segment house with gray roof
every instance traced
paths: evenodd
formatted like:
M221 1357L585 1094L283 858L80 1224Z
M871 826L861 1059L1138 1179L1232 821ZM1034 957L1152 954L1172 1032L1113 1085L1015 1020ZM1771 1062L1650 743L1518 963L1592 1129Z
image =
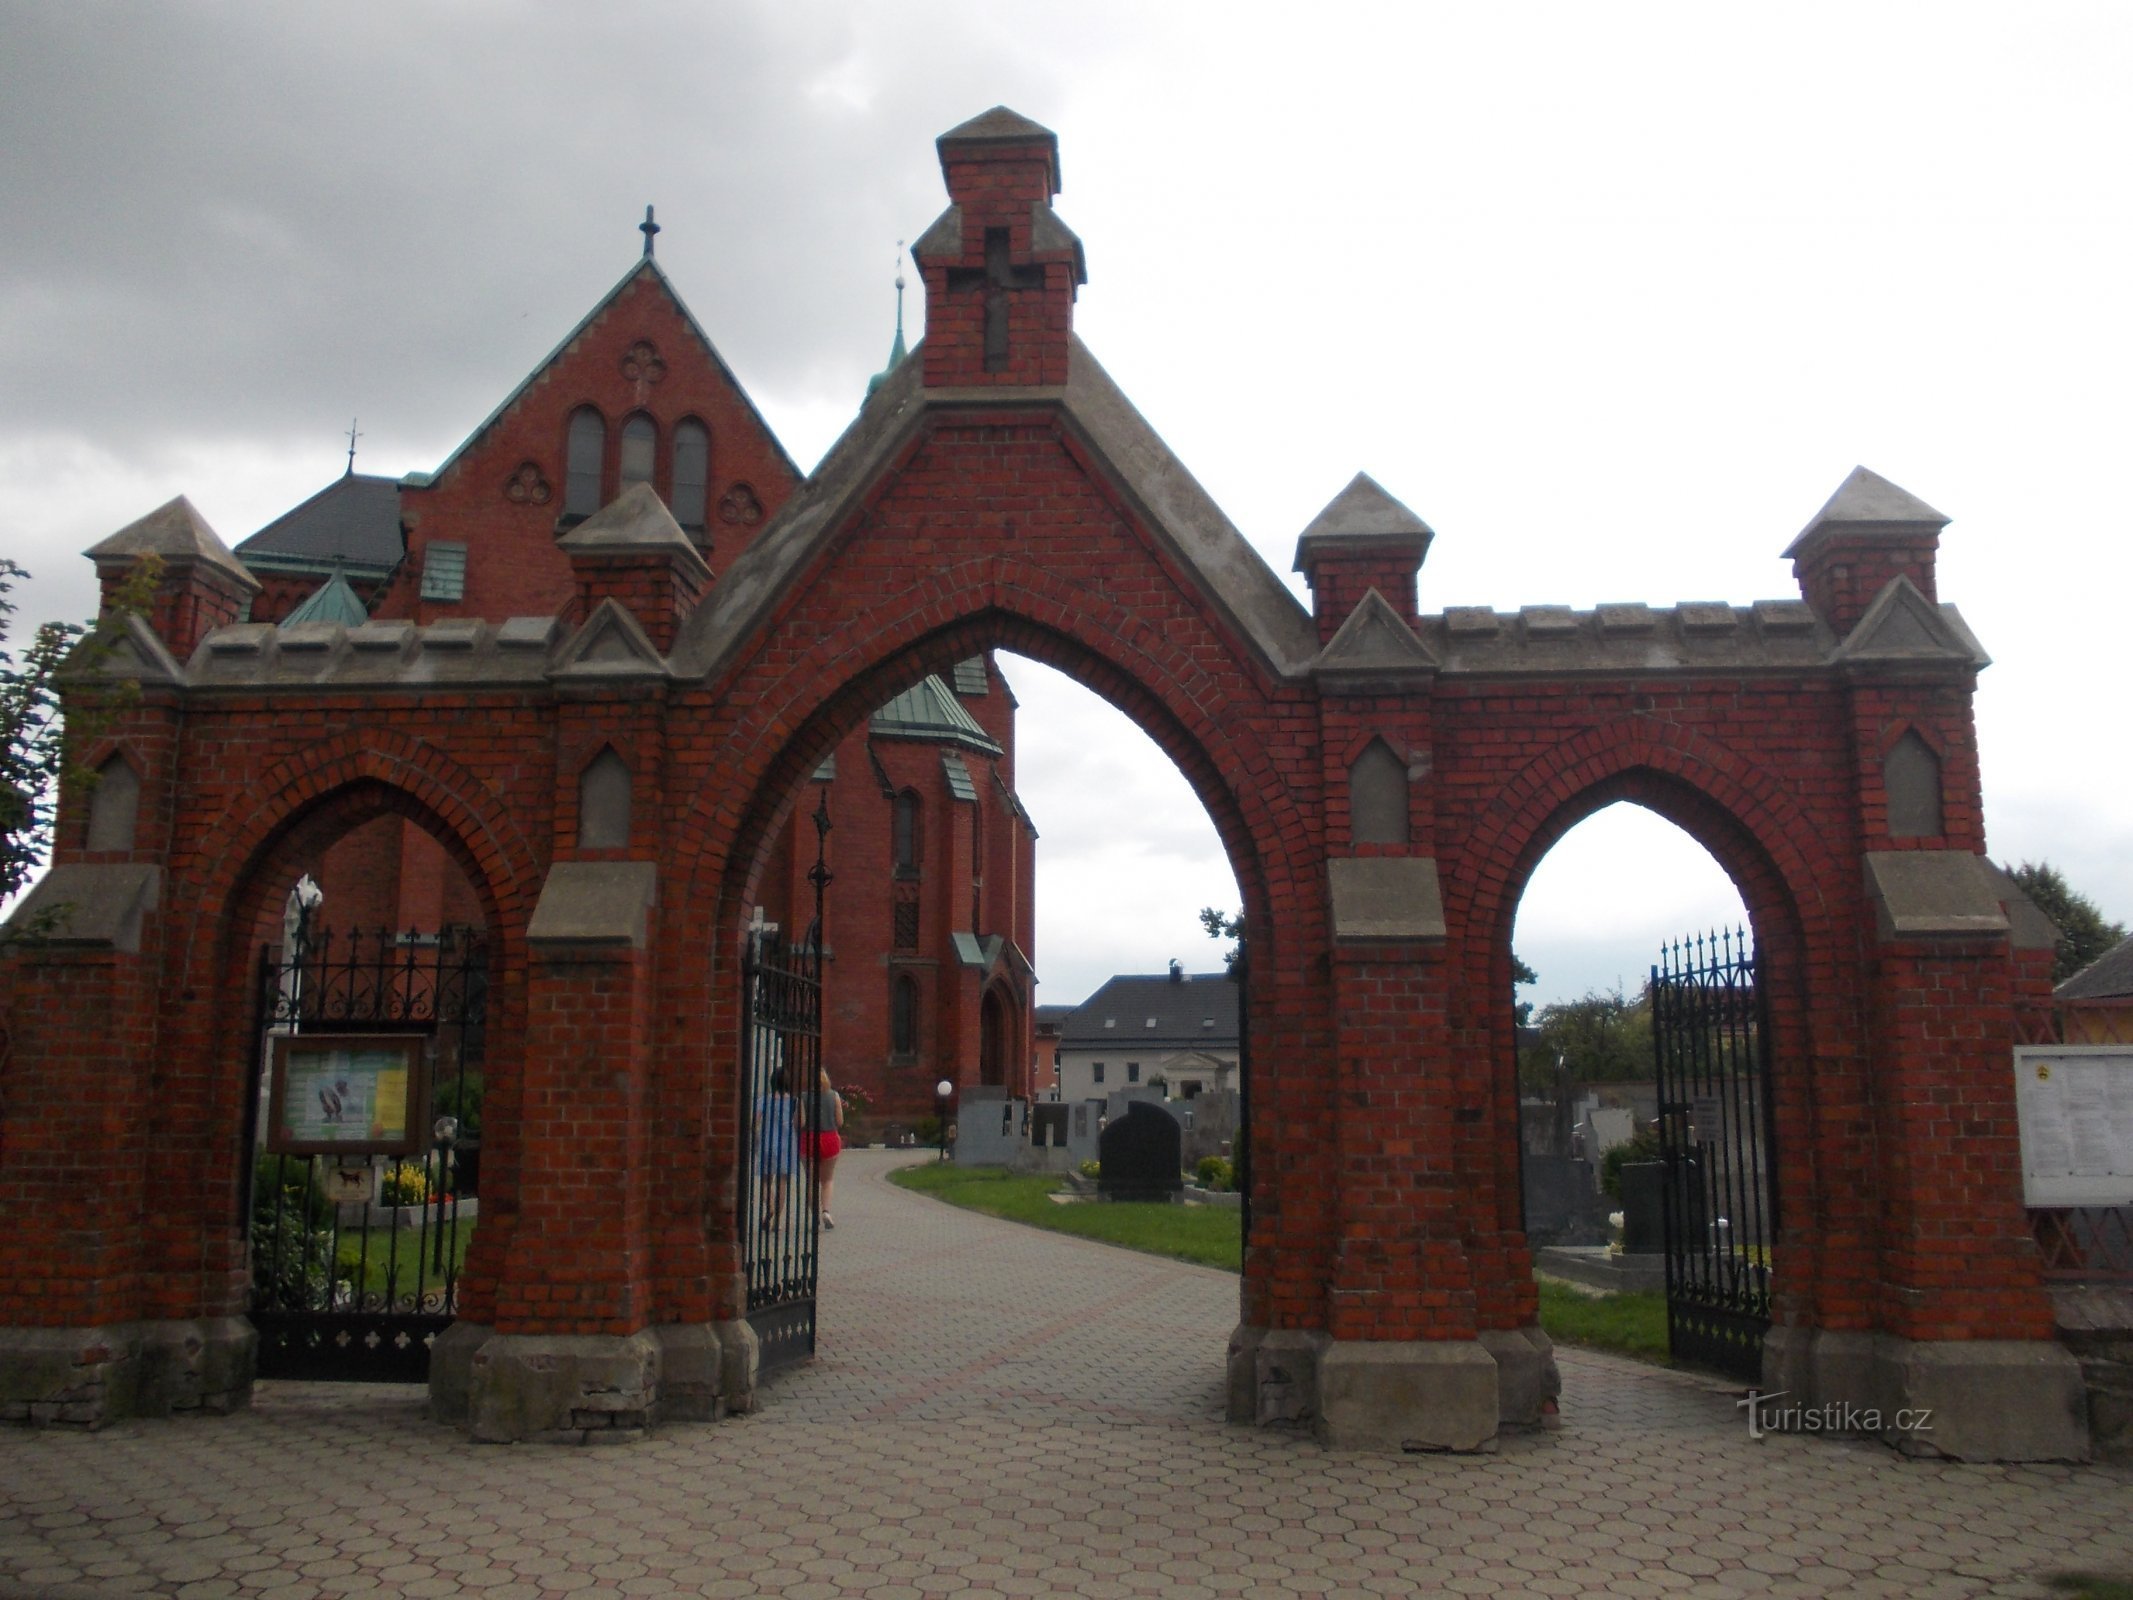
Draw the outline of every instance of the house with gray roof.
M1238 1089L1241 1045L1239 991L1227 972L1187 973L1175 961L1167 974L1114 976L1068 1016L1060 1030L1057 1097L1063 1101L1104 1100L1117 1090L1161 1086L1168 1098L1181 1100Z

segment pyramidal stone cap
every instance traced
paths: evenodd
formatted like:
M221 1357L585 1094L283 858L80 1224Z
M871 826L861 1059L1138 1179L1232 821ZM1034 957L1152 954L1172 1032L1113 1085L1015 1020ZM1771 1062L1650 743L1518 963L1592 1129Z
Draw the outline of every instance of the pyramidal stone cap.
M1358 472L1348 485L1319 513L1300 535L1293 570L1307 571L1307 553L1315 548L1350 542L1381 540L1419 543L1419 554L1425 554L1435 533L1423 520L1364 473Z
M257 593L262 586L182 494L88 549L84 554L101 566L106 563L129 563L153 554L169 565L204 564L224 572L249 593Z
M628 486L610 502L558 540L558 547L568 554L593 556L611 554L686 554L697 566L704 566L701 555L650 484L641 482Z
M1913 495L1863 466L1857 466L1784 552L1787 560L1805 553L1821 537L1846 529L1857 531L1936 530L1946 526L1950 519Z
M1053 131L1003 105L997 105L938 136L935 144L944 169L954 151L986 146L1044 145L1048 153L1051 191L1057 195L1061 186L1057 135Z

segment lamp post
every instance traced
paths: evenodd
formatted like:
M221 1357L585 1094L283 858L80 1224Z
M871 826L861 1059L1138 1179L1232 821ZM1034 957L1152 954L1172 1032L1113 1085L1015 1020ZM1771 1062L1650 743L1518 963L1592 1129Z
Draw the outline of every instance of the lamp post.
M437 1118L433 1126L433 1138L438 1151L434 1231L434 1270L441 1275L445 1269L445 1251L444 1228L447 1210L451 1211L456 1221L456 1198L448 1205L444 1199L450 1183L459 1124L456 1117L445 1115Z
M949 1101L955 1087L950 1080L943 1078L937 1082L935 1088L939 1129L939 1161L948 1161L948 1115Z

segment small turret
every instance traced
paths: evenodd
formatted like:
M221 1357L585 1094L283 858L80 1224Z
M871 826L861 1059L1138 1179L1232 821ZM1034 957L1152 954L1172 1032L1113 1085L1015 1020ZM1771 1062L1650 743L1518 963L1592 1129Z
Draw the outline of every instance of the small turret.
M926 286L925 382L928 386L1057 385L1065 383L1072 303L1087 275L1080 242L1051 209L1060 182L1056 135L1004 106L995 108L939 137L937 145L951 204L911 249Z
M102 609L109 609L120 586L144 557L153 556L161 562L162 572L150 609L149 623L178 661L186 660L206 633L237 620L249 600L260 592L260 584L182 494L84 552L96 565L100 583Z

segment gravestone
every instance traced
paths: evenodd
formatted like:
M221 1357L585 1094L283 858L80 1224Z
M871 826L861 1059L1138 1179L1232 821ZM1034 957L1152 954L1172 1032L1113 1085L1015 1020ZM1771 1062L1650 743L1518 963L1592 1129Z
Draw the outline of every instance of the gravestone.
M1114 1117L1103 1130L1099 1142L1100 1177L1099 1190L1105 1200L1164 1201L1180 1198L1183 1187L1180 1164L1182 1131L1176 1119L1159 1103L1140 1101L1127 1105L1124 1116Z
M1648 1254L1659 1255L1665 1251L1664 1224L1664 1194L1666 1169L1663 1163L1626 1163L1618 1170L1623 1217L1623 1252L1630 1255Z
M1608 1239L1605 1211L1588 1162L1573 1156L1528 1153L1523 1156L1523 1183L1528 1243L1533 1246L1602 1244Z

